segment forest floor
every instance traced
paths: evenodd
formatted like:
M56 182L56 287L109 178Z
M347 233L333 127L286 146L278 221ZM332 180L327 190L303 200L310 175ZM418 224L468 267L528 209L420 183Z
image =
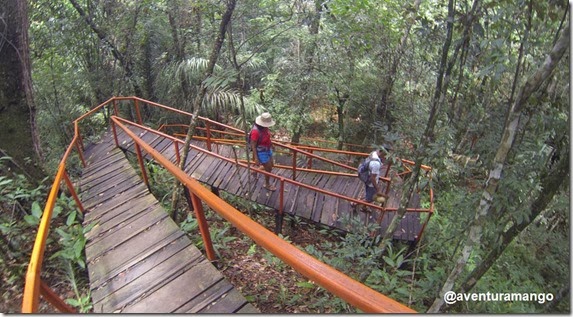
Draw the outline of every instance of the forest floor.
M311 281L260 247L253 247L254 243L235 229L229 234L237 238L220 249L221 259L218 265L224 276L256 307L263 313L273 314L280 313L336 313L332 309L321 304L319 299L333 297L328 292ZM321 243L328 239L332 241L337 240L336 236L319 234L318 229L311 224L300 223L294 224L284 221L282 233L292 244L302 248L308 245L312 245L319 250ZM262 212L256 215L257 221L272 231L274 227L274 216L268 212Z

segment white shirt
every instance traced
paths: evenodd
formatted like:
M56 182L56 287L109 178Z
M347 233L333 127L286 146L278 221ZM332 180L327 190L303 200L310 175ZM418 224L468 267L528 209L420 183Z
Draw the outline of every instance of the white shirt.
M382 165L380 161L380 159L377 153L377 151L373 151L369 156L370 161L369 166L369 170L371 175L374 174L376 175L376 184L378 184L378 178L380 174L380 170ZM370 187L374 187L374 185L370 183L369 185Z

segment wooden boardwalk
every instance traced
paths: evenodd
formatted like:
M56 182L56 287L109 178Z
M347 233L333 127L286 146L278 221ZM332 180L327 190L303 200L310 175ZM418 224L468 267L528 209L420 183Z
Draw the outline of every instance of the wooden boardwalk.
M371 213L357 212L350 204L348 200L342 199L289 183L285 183L284 205L283 210L287 213L294 215L335 228L347 231L359 230L366 225L379 222L381 234L387 228L395 212L386 211L383 215L377 211ZM248 177L247 169L193 148L190 148L185 171L199 181L212 187L256 202L276 210L280 207L279 181L275 183L278 191L270 192L263 188L264 178L261 174L258 178ZM343 176L335 176L310 172L297 171L296 180L305 184L349 197L360 198L364 197L364 185L357 177ZM130 127L137 135L171 161L176 163L176 152L172 141L155 133L139 129L135 127ZM394 240L416 241L422 226L419 212L407 212L394 233ZM400 184L392 184L389 193L389 197L386 207L398 207L401 190ZM211 151L227 158L235 160L235 153L230 145L215 145ZM122 131L118 128L118 140L121 148L133 152L133 141ZM292 171L288 169L281 169L275 168L272 173L288 179L292 178ZM413 208L420 208L420 197L416 194L408 207ZM281 161L288 165L292 158L277 155L275 161ZM192 144L202 148L206 148L204 142L193 141ZM244 157L243 149L235 149L238 158Z
M93 226L86 234L87 243L85 248L91 293L95 313L258 313L257 309L249 303L245 299L204 256L170 218L131 166L122 151L116 147L112 137L108 133L99 144L87 149L85 155L88 162L80 181L80 195L85 210L84 227Z

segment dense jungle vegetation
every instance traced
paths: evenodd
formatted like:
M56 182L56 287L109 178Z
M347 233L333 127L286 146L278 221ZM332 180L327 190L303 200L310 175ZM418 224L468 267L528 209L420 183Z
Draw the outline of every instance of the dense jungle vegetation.
M368 243L360 233L342 236L290 218L297 225L284 234L299 247L386 295L421 312L469 313L570 313L570 18L568 1L493 0L202 0L1 0L0 9L0 221L1 312L20 312L25 272L44 203L61 156L73 137L73 119L113 96L137 96L243 128L265 109L278 121L275 131L296 142L306 135L336 141L372 145L392 143L394 155L416 161L413 180L418 178L420 163L434 167L431 184L406 183L402 202L405 207L410 193L423 186L432 186L435 193L435 212L421 241L411 253L401 244L380 245ZM255 291L244 295L264 312L354 312L352 307L305 280L263 250L254 246L220 221L213 236L227 268L243 272ZM63 194L56 206L43 273L50 286L71 305L86 313L91 309L85 264L83 229L73 200ZM450 293L507 293L548 294L545 301L463 301L450 305L444 303L443 294ZM183 229L197 237L195 219L188 217L180 223ZM170 178L159 173L155 177L164 177L161 195L169 195ZM162 123L174 119L147 115L145 122ZM104 117L93 121L93 139ZM248 203L227 197L241 209ZM43 303L41 311L54 311Z

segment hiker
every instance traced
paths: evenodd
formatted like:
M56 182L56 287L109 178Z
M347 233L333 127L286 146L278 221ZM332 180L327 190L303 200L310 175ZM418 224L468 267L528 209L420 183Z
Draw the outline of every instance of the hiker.
M381 158L383 153L381 149L377 149L370 153L369 155L361 165L361 167L359 167L359 176L365 185L365 198L362 200L368 203L372 203L374 200L374 195L376 194L381 196L385 196L382 191L382 187L379 181L380 171L382 165ZM362 167L362 164L364 164L364 173L360 171ZM351 207L356 207L357 203L351 203ZM370 211L366 208L362 208L361 211ZM361 174L365 175L364 177L360 175Z
M257 153L254 155L254 165L262 165L265 171L271 173L273 166L272 148L271 137L269 127L275 125L275 122L272 118L271 113L265 112L257 117L250 133L250 145L252 153ZM277 189L269 183L269 175L265 175L265 181L264 188L270 191L274 191Z

